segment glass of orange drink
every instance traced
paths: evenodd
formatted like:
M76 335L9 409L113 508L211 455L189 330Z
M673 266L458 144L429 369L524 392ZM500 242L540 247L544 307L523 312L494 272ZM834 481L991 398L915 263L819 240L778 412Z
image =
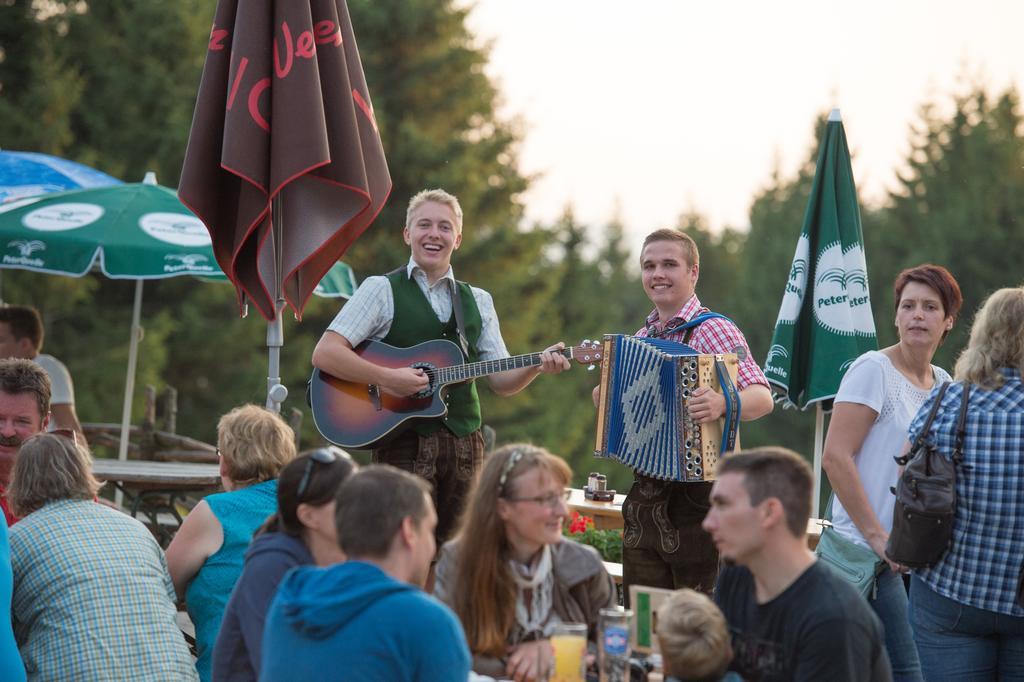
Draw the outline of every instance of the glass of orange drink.
M555 627L550 640L554 654L554 669L549 681L554 682L580 682L585 679L585 656L587 644L587 625L580 623L560 623Z

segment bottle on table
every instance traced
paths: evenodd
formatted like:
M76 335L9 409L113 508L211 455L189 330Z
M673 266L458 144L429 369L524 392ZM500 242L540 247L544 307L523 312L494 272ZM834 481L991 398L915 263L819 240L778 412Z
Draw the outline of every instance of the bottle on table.
M606 608L600 610L599 659L599 678L601 682L629 682L629 659L631 651L629 643L630 623L632 616L632 611L619 608Z

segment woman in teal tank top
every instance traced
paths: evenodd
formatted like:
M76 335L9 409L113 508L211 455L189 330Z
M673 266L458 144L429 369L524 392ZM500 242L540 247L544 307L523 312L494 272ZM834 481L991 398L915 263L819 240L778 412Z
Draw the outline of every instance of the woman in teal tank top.
M185 598L187 611L195 627L198 658L197 669L203 682L211 680L212 653L225 607L232 590L242 571L245 552L256 529L276 510L277 478L280 471L296 454L293 432L280 416L255 405L247 405L235 409L222 417L218 424L218 447L221 478L225 492L208 496L191 511L166 551L168 566L178 596Z

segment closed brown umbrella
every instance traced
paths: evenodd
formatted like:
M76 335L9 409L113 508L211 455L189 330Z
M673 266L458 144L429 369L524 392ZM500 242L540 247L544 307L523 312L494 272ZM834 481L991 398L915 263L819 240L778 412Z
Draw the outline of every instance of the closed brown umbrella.
M380 212L392 187L345 0L219 0L200 86L178 196L208 226L217 262L238 291L240 307L251 302L268 321L269 370L268 407L277 407L283 398L278 377L282 311L287 304L298 317L321 278Z

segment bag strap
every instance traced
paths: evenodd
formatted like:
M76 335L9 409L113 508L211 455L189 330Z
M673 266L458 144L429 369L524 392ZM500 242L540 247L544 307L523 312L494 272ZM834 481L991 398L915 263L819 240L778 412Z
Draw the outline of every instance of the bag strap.
M824 514L824 518L821 520L827 521L831 527L832 515L833 504L835 497L834 490L830 495Z
M894 457L895 461L901 466L905 466L908 463L910 454L919 448L924 442L930 429L939 408L942 398L950 383L951 382L943 382L940 386L932 406L922 427L919 433L907 454Z
M963 460L962 448L965 436L966 428L966 414L969 400L970 388L970 382L965 380L963 383L963 390L958 418L954 449L952 454L952 458L955 463L959 463Z

